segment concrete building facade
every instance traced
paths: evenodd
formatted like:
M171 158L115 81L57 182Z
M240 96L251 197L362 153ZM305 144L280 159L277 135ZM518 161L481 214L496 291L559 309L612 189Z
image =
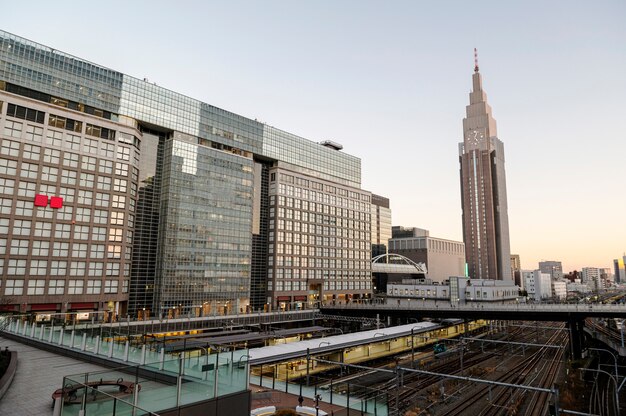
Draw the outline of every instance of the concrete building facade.
M465 275L465 251L463 242L461 242L427 236L404 238L393 238L389 240L389 252L402 255L417 263L425 263L428 271L428 278L435 282L444 282L451 276L461 276Z
M539 301L550 298L552 295L552 283L550 275L546 273L543 273L539 270L522 270L521 274L524 280L525 287L529 298L535 301Z

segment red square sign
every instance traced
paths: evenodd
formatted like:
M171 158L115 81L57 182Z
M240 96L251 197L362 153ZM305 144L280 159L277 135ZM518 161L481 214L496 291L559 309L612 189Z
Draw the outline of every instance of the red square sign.
M54 196L50 198L50 204L51 208L62 208L63 206L63 198Z
M37 206L43 207L47 206L48 202L48 198L46 195L40 194L36 194L35 197L34 201L34 205Z

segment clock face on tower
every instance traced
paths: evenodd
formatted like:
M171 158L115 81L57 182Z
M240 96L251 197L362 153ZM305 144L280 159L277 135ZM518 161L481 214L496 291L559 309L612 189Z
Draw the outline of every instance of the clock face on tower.
M479 143L483 137L483 135L480 131L476 130L472 130L467 133L467 138L468 144L474 145L474 146L479 144Z

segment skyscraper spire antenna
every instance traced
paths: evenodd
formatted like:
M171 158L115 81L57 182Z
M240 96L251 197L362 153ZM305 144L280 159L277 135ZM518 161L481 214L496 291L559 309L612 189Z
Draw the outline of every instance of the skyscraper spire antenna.
M475 65L474 70L475 72L479 72L478 59L477 48L474 48L474 61Z

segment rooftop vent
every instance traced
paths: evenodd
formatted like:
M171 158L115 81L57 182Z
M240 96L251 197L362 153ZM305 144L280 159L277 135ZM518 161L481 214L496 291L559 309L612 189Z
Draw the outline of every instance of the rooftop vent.
M342 150L343 148L344 147L340 144L336 142L330 140L327 140L320 142L320 144L326 147L331 148L335 150Z

